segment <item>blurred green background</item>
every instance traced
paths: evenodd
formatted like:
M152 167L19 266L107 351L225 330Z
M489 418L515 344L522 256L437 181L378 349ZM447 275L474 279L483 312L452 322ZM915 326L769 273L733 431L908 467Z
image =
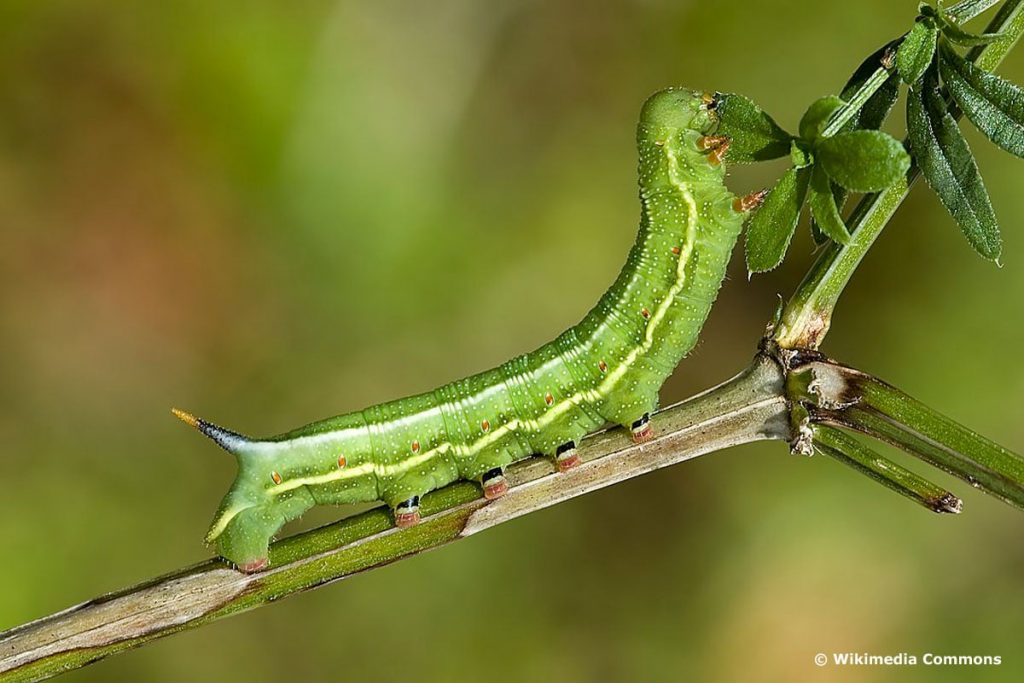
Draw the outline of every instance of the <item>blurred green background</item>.
M634 125L641 101L657 88L676 83L748 94L791 130L811 99L836 91L864 56L911 25L917 1L793 1L471 2L467 0L343 2L2 0L0 17L0 447L5 481L0 498L0 629L207 557L201 537L233 473L233 460L169 416L173 404L245 432L266 434L431 387L530 349L578 319L610 282L636 232ZM961 517L934 516L829 460L793 458L777 443L719 453L560 505L458 544L101 662L66 680L540 680L779 680L1000 679L1024 675L1024 515L935 473L966 500ZM825 351L899 386L1016 451L1024 450L1024 370L1014 356L1024 341L1024 164L971 136L1006 236L1002 269L975 257L934 196L917 187L845 294ZM784 268L748 283L739 254L700 345L662 392L672 402L727 377L746 363L780 293L790 292L811 260L811 244L803 229ZM999 669L816 668L815 652L1000 654ZM733 169L736 192L769 185L780 165ZM1001 72L1024 82L1024 48L1017 49ZM336 518L339 510L317 510L294 529ZM500 617L485 621L485 602L502 604Z

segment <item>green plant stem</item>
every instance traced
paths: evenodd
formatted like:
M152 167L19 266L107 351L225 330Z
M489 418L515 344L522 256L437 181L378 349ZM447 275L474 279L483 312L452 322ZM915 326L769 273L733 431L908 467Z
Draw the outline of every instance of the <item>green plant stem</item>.
M894 491L935 512L942 513L959 513L962 509L962 501L953 494L884 457L838 429L818 424L812 427L814 451L823 453L856 470Z
M830 137L840 132L847 123L852 119L887 80L891 76L890 68L883 64L872 74L854 94L847 103L840 108L830 120L828 124L822 132L821 138Z
M844 106L835 113L822 133L821 137L829 137L839 133L848 122L852 119L887 80L891 75L892 65L883 63L861 86ZM965 23L985 11L1001 0L965 0L947 11L948 16L960 23Z
M897 447L997 498L1016 507L1024 509L1024 487L1021 479L989 468L979 462L986 458L975 451L958 450L942 443L934 441L916 432L914 428L870 409L854 408L840 414L825 412L818 417L821 421L848 427Z
M947 15L958 23L963 24L984 12L1001 0L964 0L961 2L957 3L946 10Z
M906 182L900 182L879 193L864 197L847 220L852 236L850 242L842 246L833 244L826 248L816 261L791 299L787 302L773 336L776 342L783 348L818 348L830 327L833 312L844 289L858 266L908 192L919 172L915 164L908 173ZM1007 37L971 51L968 57L984 70L992 71L997 67L1016 43L1024 30L1024 0L1008 0L986 28L986 32L1002 32ZM959 118L960 112L955 110L954 115Z
M507 473L512 488L503 498L489 502L482 499L478 485L462 481L425 496L422 503L423 521L414 528L395 530L389 513L380 508L275 543L271 549L271 568L257 574L243 574L214 559L0 634L0 682L40 680L168 635L192 628L446 544L523 515L624 480L716 450L765 439L789 439L788 407L782 370L776 361L761 353L747 370L724 384L659 413L652 422L656 438L642 445L633 444L625 431L616 428L590 436L578 448L583 464L566 474L556 474L551 461L536 458L512 465Z
M853 429L896 446L1012 505L1024 509L1024 458L993 442L925 405L896 388L872 376L831 361L814 361L793 369L786 383L791 398L807 410L809 423L825 423Z

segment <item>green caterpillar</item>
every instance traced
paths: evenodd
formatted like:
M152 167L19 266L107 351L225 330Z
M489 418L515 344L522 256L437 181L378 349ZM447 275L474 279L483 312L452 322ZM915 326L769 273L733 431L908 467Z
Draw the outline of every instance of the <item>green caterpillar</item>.
M575 446L583 436L608 422L628 427L638 443L652 438L649 415L657 406L659 388L693 346L718 291L745 216L764 199L761 192L737 199L725 186L722 159L730 140L712 134L717 126L714 96L683 89L667 89L653 95L643 106L637 132L641 218L638 236L616 281L581 322L537 350L515 358L498 367L417 395L314 423L276 437L254 440L175 409L174 413L236 456L240 470L216 515L206 539L227 559L248 573L267 566L269 541L282 525L314 506L382 500L393 509L397 527L408 527L419 522L419 497L459 479L480 481L487 499L498 498L509 489L503 473L505 466L535 454L551 455L562 472L578 464Z

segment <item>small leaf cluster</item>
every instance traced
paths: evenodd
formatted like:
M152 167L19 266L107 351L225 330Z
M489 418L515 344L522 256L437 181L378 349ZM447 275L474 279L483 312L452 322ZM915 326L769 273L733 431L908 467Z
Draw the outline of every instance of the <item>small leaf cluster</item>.
M733 140L727 158L740 162L762 161L789 155L792 165L774 186L748 226L746 241L747 266L751 273L771 270L781 263L792 239L805 203L810 211L818 240L830 239L841 244L848 243L850 236L840 212L848 192L879 192L906 175L911 159L900 142L873 126L861 127L862 121L853 119L836 134L825 135L827 127L848 103L843 97L832 95L817 99L805 112L798 126L798 136L788 133L754 103L742 95L719 94L720 129Z
M959 107L969 121L994 143L1014 155L1024 158L1024 92L1017 86L980 68L959 54L955 46L974 47L1002 39L1000 34L972 34L959 27L942 8L923 4L914 26L901 43L897 53L896 66L902 80L910 86L907 103L908 136L912 153L927 182L955 220L973 248L986 259L997 260L1001 251L1001 238L995 214L975 159L954 117L953 106ZM943 85L952 103L942 94Z
M746 260L750 273L772 270L783 261L805 205L809 210L814 241L847 244L851 236L841 214L849 193L878 193L906 177L912 159L976 251L986 258L997 260L1001 249L999 228L978 167L957 122L958 109L992 142L1016 156L1024 157L1024 90L981 68L959 54L956 47L972 48L1005 38L999 33L973 34L961 28L952 11L922 3L910 32L875 51L857 68L838 96L830 95L816 100L804 113L795 136L782 128L772 117L743 95L718 93L719 132L732 138L727 160L746 164L789 156L792 166L781 176L749 223L746 239ZM908 148L891 136L879 130L898 98L901 82L909 86L907 101Z

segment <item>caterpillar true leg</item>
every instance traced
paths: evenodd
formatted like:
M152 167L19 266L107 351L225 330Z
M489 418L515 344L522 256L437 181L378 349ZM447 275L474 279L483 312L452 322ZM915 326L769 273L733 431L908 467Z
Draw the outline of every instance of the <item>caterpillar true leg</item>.
M577 453L575 441L570 441L560 445L556 450L555 457L555 462L560 472L565 472L579 465L580 459Z
M419 500L420 496L414 496L396 505L394 509L395 524L399 528L406 528L414 526L420 522Z
M722 163L723 159L731 144L730 138L726 136L715 135L713 136L703 136L698 138L697 145L700 150L708 153L707 157L710 163L717 165Z
M738 212L749 212L759 207L763 204L769 193L769 189L762 189L737 198L733 201L733 209Z
M507 480L504 475L503 468L498 467L483 474L481 478L481 485L483 488L484 495L487 500L494 500L506 494L509 488Z
M697 143L699 149L706 152L711 151L729 143L731 139L727 136L721 135L706 135L698 138Z

